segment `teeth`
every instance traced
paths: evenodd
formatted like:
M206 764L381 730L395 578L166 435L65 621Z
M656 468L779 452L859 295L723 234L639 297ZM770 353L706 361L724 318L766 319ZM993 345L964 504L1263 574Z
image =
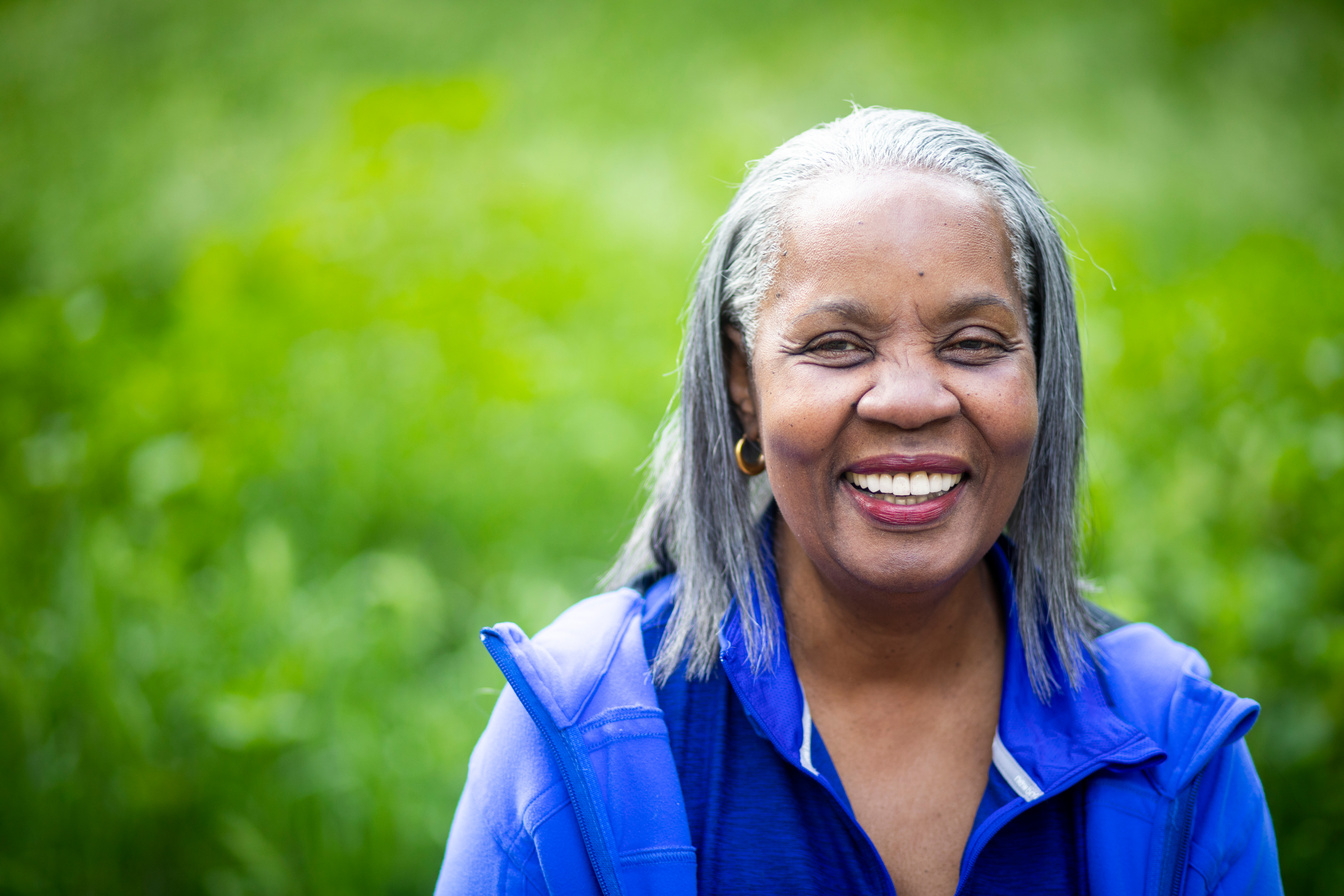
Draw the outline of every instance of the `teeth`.
M890 496L883 499L900 505L918 504L945 493L958 484L963 475L959 473L931 473L920 471L911 474L904 473L888 474L846 474L846 478L857 487L875 495Z

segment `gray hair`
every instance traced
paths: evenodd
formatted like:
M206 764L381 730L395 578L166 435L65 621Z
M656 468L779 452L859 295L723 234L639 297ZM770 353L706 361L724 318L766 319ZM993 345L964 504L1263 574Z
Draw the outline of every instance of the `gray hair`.
M780 257L786 205L803 186L824 176L882 170L913 170L944 173L978 185L999 208L1011 243L1015 276L1025 305L1037 366L1038 430L1024 486L1006 528L1017 546L1012 561L1019 626L1034 690L1045 701L1060 686L1044 646L1052 638L1062 670L1073 687L1078 685L1083 653L1095 629L1079 590L1076 554L1077 491L1082 462L1084 420L1081 358L1068 253L1047 207L1017 162L987 137L963 125L930 114L870 107L797 135L753 166L712 234L690 297L682 349L679 405L668 412L649 463L649 500L605 581L619 584L651 569L679 574L670 622L654 662L654 678L663 682L685 661L688 678L710 676L719 658L719 626L734 600L740 605L746 647L755 669L764 668L779 636L776 614L752 612L753 582L766 582L759 516L771 498L765 477L747 479L735 466L732 447L743 432L728 392L726 325L740 328L750 358L759 309Z

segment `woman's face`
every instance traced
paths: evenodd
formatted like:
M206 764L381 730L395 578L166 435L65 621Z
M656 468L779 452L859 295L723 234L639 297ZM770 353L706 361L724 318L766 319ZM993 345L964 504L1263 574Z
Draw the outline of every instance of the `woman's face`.
M983 557L1003 529L1022 488L1037 427L1034 356L1011 260L1011 247L999 213L975 186L948 176L911 171L834 176L806 187L786 208L782 255L775 280L762 304L749 371L735 330L730 385L749 437L761 444L787 536L794 537L825 586L846 594L938 593L950 588Z

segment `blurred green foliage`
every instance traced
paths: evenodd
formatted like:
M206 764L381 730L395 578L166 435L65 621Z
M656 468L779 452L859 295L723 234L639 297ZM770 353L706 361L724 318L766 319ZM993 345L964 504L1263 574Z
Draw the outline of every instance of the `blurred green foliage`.
M749 159L855 102L930 109L988 131L1027 163L1063 215L1083 289L1091 442L1089 568L1111 608L1159 623L1205 652L1219 680L1265 705L1251 740L1271 800L1290 892L1335 893L1344 885L1344 797L1335 785L1344 757L1344 147L1344 17L1333 3L1181 0L1088 7L1065 3L509 3L12 0L0 5L0 871L2 893L428 893L472 748L501 681L475 642L478 626L511 617L532 631L591 588L638 508L638 468L673 389L678 315L703 238Z

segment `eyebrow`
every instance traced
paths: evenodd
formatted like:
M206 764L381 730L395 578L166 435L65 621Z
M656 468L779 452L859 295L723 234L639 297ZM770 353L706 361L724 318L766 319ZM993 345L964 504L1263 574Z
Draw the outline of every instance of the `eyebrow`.
M832 299L824 302L805 311L793 318L791 324L797 324L812 316L832 314L852 320L861 325L872 328L879 328L887 322L867 303L852 299ZM986 293L952 300L940 310L939 317L950 319L965 317L982 308L996 308L1015 316L1017 311L1012 302L996 294Z
M1016 315L1016 309L1011 301L994 294L985 294L952 300L946 308L943 316L949 318L955 318L967 316L973 312L985 307L998 308L1012 315Z
M862 325L875 328L885 323L877 312L866 303L851 299L831 299L811 308L794 317L790 323L797 324L808 318L819 315L835 315L855 321Z

